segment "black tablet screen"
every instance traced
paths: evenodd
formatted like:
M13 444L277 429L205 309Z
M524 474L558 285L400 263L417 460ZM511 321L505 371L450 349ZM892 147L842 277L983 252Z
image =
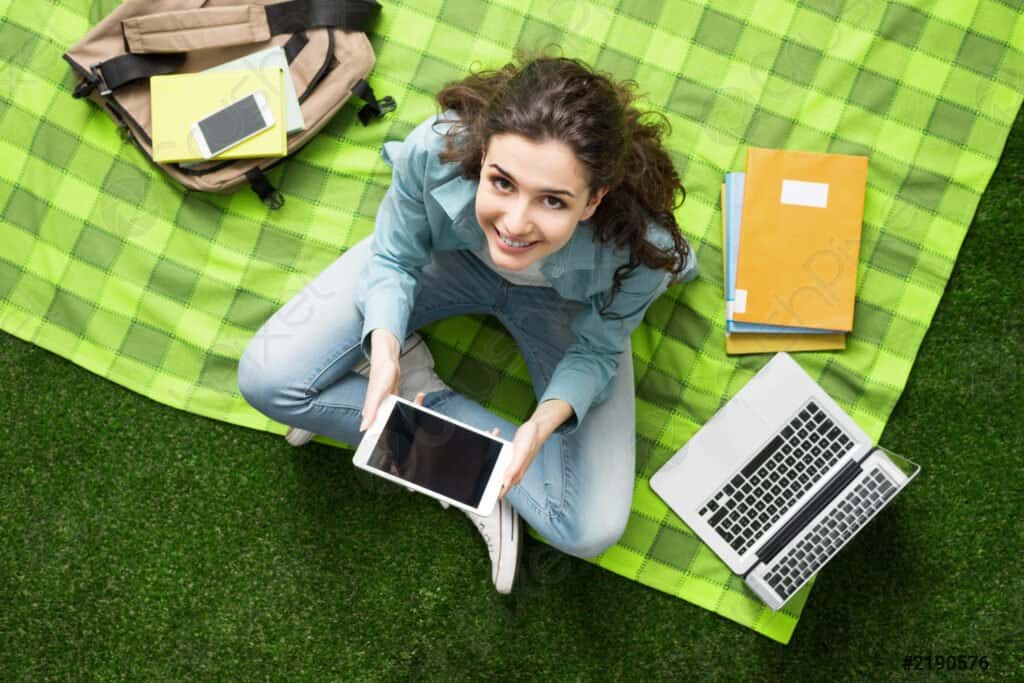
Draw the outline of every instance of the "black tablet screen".
M473 507L478 505L502 448L502 443L459 426L402 402L397 402L368 460L368 465Z

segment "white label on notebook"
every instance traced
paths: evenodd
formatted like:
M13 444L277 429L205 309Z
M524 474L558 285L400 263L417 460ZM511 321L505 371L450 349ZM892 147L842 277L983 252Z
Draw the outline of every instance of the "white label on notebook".
M733 302L733 307L732 312L741 314L746 312L747 294L747 290L737 289L735 292L735 297Z
M827 207L828 191L828 183L821 183L783 179L780 202L784 204L823 208Z

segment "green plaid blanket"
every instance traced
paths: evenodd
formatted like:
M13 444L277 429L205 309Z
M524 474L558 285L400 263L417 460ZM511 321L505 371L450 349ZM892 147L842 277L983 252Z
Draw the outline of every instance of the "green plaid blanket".
M373 42L379 59L371 81L378 94L395 96L400 107L388 120L363 128L349 104L305 150L270 175L288 197L284 209L271 213L246 189L228 197L181 191L119 136L113 122L89 103L70 98L74 81L60 55L117 2L0 1L0 328L169 406L278 434L284 429L249 408L236 389L236 360L258 326L342 251L372 231L376 208L391 178L378 152L384 140L401 138L434 110L433 96L444 83L465 76L468 65L499 66L518 48L560 44L563 53L640 84L648 106L666 112L674 128L669 144L689 194L677 217L705 265L699 281L659 298L633 337L636 372L638 459L632 518L620 543L595 560L599 565L728 617L776 640L788 642L807 597L806 589L778 614L762 605L648 488L647 479L765 362L768 356L728 357L724 354L719 189L724 171L742 170L746 144L869 155L870 161L854 329L845 352L802 354L799 361L872 437L878 438L898 398L1021 102L1024 85L1024 27L1019 0L895 3L849 0L695 2L684 0L487 0L413 0L386 2ZM425 330L440 373L451 384L511 420L525 420L535 403L528 376L509 335L488 316L466 316L436 323Z

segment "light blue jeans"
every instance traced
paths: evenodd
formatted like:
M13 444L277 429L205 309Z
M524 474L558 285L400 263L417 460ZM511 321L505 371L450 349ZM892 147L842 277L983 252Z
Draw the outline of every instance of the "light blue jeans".
M252 338L239 361L238 382L241 393L253 407L275 420L356 446L362 438L359 424L368 380L350 369L364 357L360 348L363 319L355 304L356 281L370 255L370 236L348 250L271 317ZM555 547L577 557L594 557L619 540L630 514L635 462L635 412L632 355L628 346L621 356L609 398L593 407L573 434L553 433L545 442L521 482L506 493L506 499L530 526ZM463 314L491 314L511 333L520 350L538 399L542 395L560 358L574 340L569 324L584 303L562 299L553 288L513 285L466 251L434 252L433 260L421 270L408 329L415 330L434 321ZM485 431L498 427L500 436L511 441L518 426L496 415L478 403L448 388L426 394L423 405Z

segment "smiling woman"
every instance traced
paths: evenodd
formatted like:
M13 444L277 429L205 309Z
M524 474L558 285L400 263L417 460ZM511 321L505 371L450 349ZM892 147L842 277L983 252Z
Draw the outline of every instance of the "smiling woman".
M511 270L520 269L563 247L572 235L578 222L591 216L605 193L604 188L587 203L582 200L587 194L585 170L567 145L553 141L536 142L511 132L492 136L488 149L484 150L482 164L485 182L481 182L476 199L476 216L480 226L486 226L489 243L496 249L492 253L495 263Z
M444 111L420 123L404 141L386 142L381 154L393 168L393 181L379 208L373 235L350 249L307 286L320 294L321 310L297 322L290 302L267 321L248 346L239 364L239 388L253 407L293 427L288 442L298 446L317 433L356 445L388 393L396 393L479 429L512 438L514 458L504 477L501 500L489 517L470 516L486 541L492 560L492 579L499 592L511 591L523 537L520 517L557 548L579 557L594 557L619 540L629 516L635 465L635 408L630 337L652 302L672 284L696 277L696 262L672 215L684 191L661 141L662 126L643 122L628 84L616 84L572 58L519 59L522 63L472 75L443 89L437 98ZM467 313L492 313L509 331L523 353L537 399L536 411L521 425L512 424L444 384L432 371L433 359L413 331L437 320ZM370 362L368 377L356 367L366 357Z
M438 95L439 104L459 114L459 123L450 130L442 161L459 163L465 178L481 180L476 206L479 225L491 228L487 232L494 263L511 270L520 269L563 247L578 222L593 218L597 240L629 250L629 260L615 272L612 299L624 279L639 266L669 270L675 279L687 268L690 248L679 233L674 213L685 198L685 190L660 138L671 128L664 116L654 112L641 112L633 105L635 81L614 82L577 60L562 58L519 58L523 65L509 64L499 70L480 72L444 88ZM647 240L651 220L666 228L672 243L659 248Z

